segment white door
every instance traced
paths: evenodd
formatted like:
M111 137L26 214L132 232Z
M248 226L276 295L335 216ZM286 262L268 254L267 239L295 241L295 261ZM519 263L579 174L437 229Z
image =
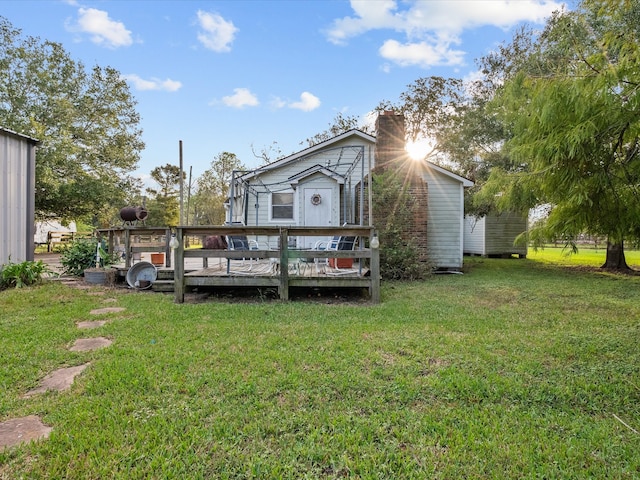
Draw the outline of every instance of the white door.
M332 226L332 189L328 188L316 188L306 187L303 193L303 204L304 226ZM326 237L312 237L308 236L299 238L298 245L308 249L313 248L317 241L322 240L326 240Z

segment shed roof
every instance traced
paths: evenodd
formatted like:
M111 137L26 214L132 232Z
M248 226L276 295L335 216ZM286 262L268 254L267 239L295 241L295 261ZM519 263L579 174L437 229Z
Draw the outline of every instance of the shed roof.
M12 130L2 127L0 127L0 133L2 133L6 135L27 141L36 145L40 143L40 140L31 137L23 134L18 133Z

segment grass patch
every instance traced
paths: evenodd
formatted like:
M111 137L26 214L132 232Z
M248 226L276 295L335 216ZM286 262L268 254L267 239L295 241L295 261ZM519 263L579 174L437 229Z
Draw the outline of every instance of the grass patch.
M440 275L424 282L383 284L381 305L347 305L297 302L173 304L170 296L109 291L106 297L56 284L0 293L0 420L38 413L54 430L48 440L0 452L0 478L580 478L637 478L640 474L640 436L619 420L640 431L640 361L637 344L640 332L640 278L571 270L534 260L470 258L465 275ZM27 400L20 397L51 369L88 362L92 364L66 393L50 393ZM104 306L124 306L125 312L105 315L110 321L98 330L79 331L74 322L90 319L89 310ZM105 335L115 341L109 348L76 354L66 349L76 338Z
M562 247L548 246L542 249L535 251L529 248L528 257L531 259L540 262L558 265L599 267L605 263L606 255L606 245L598 248L590 245L579 247L578 253L573 254L570 249L566 249ZM640 250L625 250L625 256L628 264L631 268L640 269Z

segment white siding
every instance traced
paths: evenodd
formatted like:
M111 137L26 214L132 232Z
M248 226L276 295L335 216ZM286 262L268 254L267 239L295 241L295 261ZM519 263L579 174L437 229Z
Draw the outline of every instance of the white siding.
M17 263L27 260L33 260L34 243L35 161L35 140L14 133L0 128L0 265L9 262Z
M320 149L307 155L296 156L289 162L283 161L275 162L273 169L268 167L261 172L257 172L249 179L257 194L249 194L247 201L246 218L244 206L238 203L234 204L234 221L244 221L248 225L300 225L303 218L299 195L296 195L296 202L293 209L298 213L293 222L270 222L269 217L269 203L270 193L266 190L275 191L293 191L289 178L317 165L324 167L342 177L350 177L352 188L361 181L362 175L367 175L369 170L368 159L374 155L369 153L369 149L373 149L373 142L368 142L357 136L352 136L328 145L325 149ZM334 210L337 215L331 222L336 225L340 225L341 199L338 182L325 176L323 187L329 182L338 193L334 198ZM301 186L304 182L317 181L319 174L300 181ZM356 160L357 155L364 156L364 159ZM353 206L353 198L349 203Z
M463 213L464 209L463 196L463 186L461 182L432 169L430 169L423 175L428 184L427 250L430 260L439 268L461 269L463 262L462 242L463 228Z

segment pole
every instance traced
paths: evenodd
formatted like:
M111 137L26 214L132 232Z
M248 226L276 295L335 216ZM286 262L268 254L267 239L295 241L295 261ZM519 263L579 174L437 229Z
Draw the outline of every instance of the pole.
M184 211L183 190L184 186L183 173L183 158L182 139L179 142L179 179L180 211L180 225L184 225Z

